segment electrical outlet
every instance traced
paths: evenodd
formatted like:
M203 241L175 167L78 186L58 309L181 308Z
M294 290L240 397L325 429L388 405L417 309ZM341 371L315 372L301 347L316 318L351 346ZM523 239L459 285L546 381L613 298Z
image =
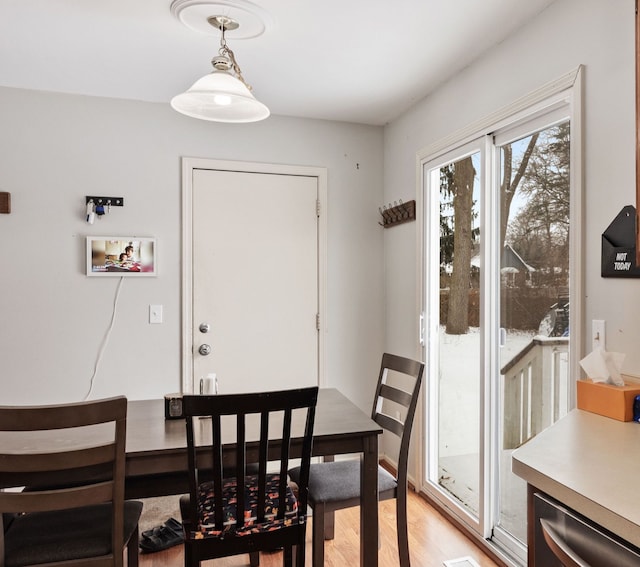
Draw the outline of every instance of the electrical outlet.
M149 305L149 324L161 324L163 321L163 305Z
M605 321L603 320L592 320L592 349L595 350L599 348L606 349L606 344Z

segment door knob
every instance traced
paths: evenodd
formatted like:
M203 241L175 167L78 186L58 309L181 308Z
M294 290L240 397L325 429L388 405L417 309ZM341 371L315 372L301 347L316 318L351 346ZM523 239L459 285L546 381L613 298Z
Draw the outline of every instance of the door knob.
M210 325L207 323L201 323L199 326L199 331L202 333L208 333L210 330Z
M210 345L206 344L201 344L198 350L198 351L201 355L206 356L210 354L212 349Z

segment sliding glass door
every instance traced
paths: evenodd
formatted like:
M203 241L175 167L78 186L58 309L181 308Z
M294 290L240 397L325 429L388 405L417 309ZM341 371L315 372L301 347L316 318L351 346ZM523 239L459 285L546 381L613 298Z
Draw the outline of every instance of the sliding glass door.
M526 485L511 473L511 452L566 413L569 407L570 231L571 204L570 171L571 131L567 104L557 107L447 151L423 165L424 243L424 270L425 358L428 362L424 478L423 488L472 529L522 560L526 552Z
M494 139L498 161L500 212L499 220L500 280L499 316L500 323L498 425L500 429L496 443L498 504L493 535L507 544L514 540L522 545L526 543L525 505L526 501L526 483L511 472L512 451L567 413L569 405L569 369L568 362L570 301L569 229L570 225L570 123L562 112L548 115L497 135Z
M482 232L481 204L483 152L479 145L473 144L456 153L455 159L444 158L438 165L429 168L429 218L430 224L428 257L432 259L428 275L429 281L430 347L427 359L432 361L432 371L428 380L429 394L437 411L429 413L434 422L429 429L431 447L435 447L429 475L438 488L460 507L473 523L477 523L480 506L482 376L481 370L482 344L480 329L480 300L482 293L482 270L479 251Z

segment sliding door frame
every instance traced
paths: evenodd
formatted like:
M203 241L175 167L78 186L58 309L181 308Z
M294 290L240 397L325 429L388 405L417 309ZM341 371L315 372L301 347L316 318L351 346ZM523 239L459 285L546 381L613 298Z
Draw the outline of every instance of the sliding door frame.
M429 285L426 258L433 258L434 249L428 238L427 213L429 195L425 193L427 180L424 172L435 164L447 162L447 158L459 150L461 157L465 152L464 147L474 141L485 144L489 151L483 163L483 184L496 183L491 177L496 160L493 142L493 134L550 112L555 108L568 104L571 127L571 161L570 184L571 197L570 222L570 334L569 360L570 378L569 407L575 407L575 382L579 376L579 361L583 355L584 302L583 245L583 129L582 125L583 71L580 66L479 121L419 151L416 158L417 210L424 212L418 218L418 289L421 293L419 306L420 332L422 355L429 365L438 363L429 359L428 330L425 325L438 325L429 319L427 289ZM480 487L484 494L480 496L479 523L474 523L467 512L437 492L429 482L429 467L433 467L430 456L430 443L434 442L430 430L437 418L429 408L429 401L433 391L428 379L423 392L422 416L423 428L420 437L424 441L419 450L419 489L441 504L446 511L488 543L497 520L495 498L484 501L495 481L496 467L490 456L499 430L495 411L481 406L480 421L484 430L480 444L482 469L480 477ZM482 372L494 372L500 362L492 354L492 345L481 345L483 357ZM487 191L481 209L483 223L488 222L499 203L487 200L496 191ZM483 257L487 259L486 272L500 260L490 250L483 250ZM483 297L481 317L498 317L498 310L489 307ZM489 390L490 384L483 380L482 394L495 406L495 394ZM499 324L495 321L489 327L497 329ZM483 285L494 285L483 279ZM490 287L485 289L490 293L496 293Z

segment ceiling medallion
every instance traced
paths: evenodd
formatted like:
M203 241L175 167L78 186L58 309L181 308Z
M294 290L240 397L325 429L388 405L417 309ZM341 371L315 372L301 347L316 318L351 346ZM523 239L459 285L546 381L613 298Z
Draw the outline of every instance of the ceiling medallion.
M170 8L172 14L180 20L183 24L192 29L209 35L219 33L217 28L211 25L208 19L213 16L223 16L235 21L242 22L241 26L233 30L227 29L234 40L239 39L247 39L257 37L273 27L273 20L264 9L247 0L173 0Z

